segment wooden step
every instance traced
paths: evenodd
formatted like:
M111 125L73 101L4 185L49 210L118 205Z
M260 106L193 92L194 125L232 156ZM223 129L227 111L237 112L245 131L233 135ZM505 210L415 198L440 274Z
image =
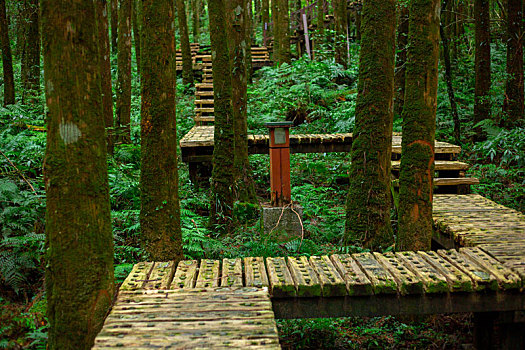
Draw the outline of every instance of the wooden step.
M436 160L435 163L435 169L436 171L445 170L453 170L464 171L469 169L470 165L466 163L458 161L454 161ZM392 166L392 170L399 171L400 169L400 160L395 160L391 162Z
M479 184L479 179L471 177L467 178L434 178L434 185L437 186L449 186L468 185L475 185Z

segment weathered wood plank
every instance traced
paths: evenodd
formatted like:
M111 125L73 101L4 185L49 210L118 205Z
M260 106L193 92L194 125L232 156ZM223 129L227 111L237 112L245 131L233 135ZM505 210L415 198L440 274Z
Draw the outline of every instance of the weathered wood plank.
M268 257L270 258L266 258L266 266L268 274L270 286L270 292L273 297L287 297L296 296L296 290L294 281L287 266L285 258L279 257L274 258Z
M420 278L423 282L424 289L425 293L444 293L449 291L449 288L446 277L438 270L428 262L420 255L415 252L409 251L396 253L396 257L410 270Z
M308 259L310 263L317 275L322 289L322 295L326 297L333 296L344 296L347 294L345 281L339 274L336 268L333 264L329 257L325 255L326 256L312 256Z
M398 260L394 253L389 252L382 254L374 252L373 255L381 265L387 269L397 282L399 292L403 295L408 294L419 294L423 293L423 281L416 275L403 265L402 261Z
M341 254L331 255L331 259L341 276L343 276L347 289L349 296L373 295L373 288L372 283L361 269L355 260L348 254Z
M245 277L245 287L257 287L259 288L264 287L269 287L268 275L267 275L263 257L244 257Z
M175 265L173 261L167 262L156 262L143 286L144 289L168 289L173 277L174 273L175 273L174 269Z
M372 283L373 289L375 294L395 294L398 290L398 286L394 278L374 257L373 253L358 253L351 256L356 260L360 267L366 274L368 278Z
M321 296L321 286L317 275L313 269L310 265L307 257L302 256L297 258L293 257L288 257L287 261L290 273L294 281L297 292L297 296L302 297L308 297Z
M211 288L219 286L220 274L220 261L218 260L203 259L201 262L198 276L195 287L198 288Z
M188 288L193 288L195 285L197 276L198 268L198 260L184 260L180 261L177 268L173 279L170 287L171 289Z
M154 264L153 262L141 262L134 265L132 270L125 280L122 284L120 288L121 291L139 289L143 287L144 283L148 278L152 268L153 268Z
M221 286L226 287L243 287L242 262L240 258L235 259L223 259L222 269Z

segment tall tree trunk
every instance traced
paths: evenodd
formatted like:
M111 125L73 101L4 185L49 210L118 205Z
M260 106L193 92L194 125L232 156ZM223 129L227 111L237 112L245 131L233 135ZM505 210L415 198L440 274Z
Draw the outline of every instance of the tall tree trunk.
M291 62L290 39L289 34L290 20L289 13L288 0L276 0L277 6L277 23L276 27L278 27L277 33L279 37L278 42L279 46L278 57L278 62L279 64Z
M141 0L131 0L132 4L132 19L133 35L135 47L135 54L137 67L137 71L140 77L140 66L141 68L140 57L141 59L140 52L141 54L140 48L141 46L140 41L141 33L140 35L141 27L141 15L140 11L141 7Z
M193 0L193 40L194 44L199 42L200 32L200 25L201 5L201 0Z
M347 33L347 12L348 12L346 0L334 0L333 3L334 9L335 31L335 59L336 63L341 64L346 69L348 65L347 54L347 39L346 41Z
M359 43L361 40L361 28L362 16L362 12L360 8L358 7L356 8L355 17L356 35L356 39Z
M406 65L408 33L409 13L407 4L403 4L399 3L399 21L397 31L397 47L396 64L394 82L394 114L400 117L402 112L404 102L405 86Z
M3 105L6 106L15 103L15 96L14 75L12 57L9 35L9 30L6 12L6 7L5 0L0 0L0 41L2 54L4 89L4 98Z
M228 48L228 42L224 0L209 0L208 7L209 12L211 48L215 55L212 55L215 122L212 179L212 198L210 210L210 224L221 233L232 233L233 227L232 214L234 199L231 185L235 182L234 173L234 136L232 98L231 69Z
M412 0L409 6L409 28L405 100L403 112L403 127L402 150L400 177L398 250L429 250L432 234L432 213L434 161L435 121L436 114L438 74L439 44L440 0Z
M131 143L130 128L131 100L131 9L131 0L119 0L118 23L119 23L118 32L118 55L117 60L118 72L118 76L116 94L116 117L119 128L120 139L122 143Z
M110 10L111 30L111 44L112 52L113 54L117 53L118 49L117 43L118 33L118 16L119 0L110 0L110 6L111 12Z
M283 0L271 0L271 19L273 26L272 25L273 43L273 61L278 64L280 63L280 35L279 31L280 29L278 24L279 22L279 9L278 2Z
M141 206L140 219L144 248L155 262L173 260L177 263L183 258L178 187L176 119L176 85L175 62L174 9L173 0L143 0L143 12L142 71L141 134Z
M254 184L249 172L247 129L247 86L248 76L247 53L252 46L245 44L249 41L249 20L248 22L249 11L248 6L249 0L229 0L227 8L228 13L227 17L230 47L230 57L231 67L235 74L232 74L232 93L234 136L234 152L235 178L234 191L236 200L242 202L257 203Z
M447 91L449 98L452 115L454 126L454 134L455 142L459 144L461 143L461 126L456 102L455 95L452 82L452 70L450 56L450 51L448 38L446 34L442 25L440 25L440 33L443 49L443 55L445 67L445 79L447 87ZM450 3L449 0L443 0L441 15L443 15L444 11Z
M39 12L39 0L26 0L27 12L28 18L25 42L22 57L22 103L35 103L40 93L40 51L41 44L40 35Z
M317 32L320 37L321 42L323 41L324 31L325 27L324 29L325 23L324 25L325 13L325 1L327 0L318 0L317 3Z
M184 0L176 0L177 14L179 28L181 48L182 58L182 64L183 72L182 70L183 84L186 86L193 85L193 74L192 57L190 44L189 39L188 27L186 15L185 6ZM195 8L194 11L198 11Z
M519 125L523 122L524 116L524 88L523 51L523 0L507 0L507 11L508 15L507 22L507 77L503 110L504 114L503 116L502 125L509 128Z
M47 313L49 324L48 349L90 349L108 311L115 291L113 265L113 238L111 226L105 138L100 82L100 68L98 56L95 6L93 1L75 0L41 0L44 65L47 108L47 144L44 170L46 193L46 276Z
M351 155L350 182L346 211L345 244L356 239L371 249L383 249L393 244L394 239L390 222L390 181L390 172L393 114L396 4L395 0L366 0L363 7L362 38L359 65L358 95L356 105L356 122Z
M267 41L267 37L271 36L269 22L270 22L269 11L269 0L261 0L261 5L262 11L261 18L263 34L263 46L267 46L268 42Z
M245 32L246 40L246 66L248 83L252 83L253 72L252 61L252 55L251 48L255 41L253 34L252 19L252 11L251 0L247 0L244 2L245 8L245 14L246 28Z
M490 86L491 88L491 64L490 31L490 0L475 0L474 5L475 27L475 89L474 112L474 125L486 119L490 119L491 115ZM479 125L475 129L474 140L479 141L486 138L483 130Z
M109 30L108 21L107 0L95 0L96 7L97 27L98 35L97 39L99 51L98 55L99 59L101 80L102 101L102 105L104 124L106 128L108 153L113 154L113 149L112 128L114 124L113 117L113 109L112 86L111 75L110 52Z

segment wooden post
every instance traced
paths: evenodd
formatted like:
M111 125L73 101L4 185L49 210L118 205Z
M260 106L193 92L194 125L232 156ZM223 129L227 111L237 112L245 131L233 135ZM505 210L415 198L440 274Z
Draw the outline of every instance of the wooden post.
M304 31L305 40L306 50L309 58L312 59L312 55L311 54L309 37L308 32L308 25L307 18L305 13L302 13L302 16Z
M263 46L267 47L267 42L268 38L267 37L268 24L266 21L263 25Z
M273 206L283 207L291 202L290 168L290 155L289 128L294 124L291 122L274 122L264 124L269 128L270 134L269 146L270 160L271 201Z

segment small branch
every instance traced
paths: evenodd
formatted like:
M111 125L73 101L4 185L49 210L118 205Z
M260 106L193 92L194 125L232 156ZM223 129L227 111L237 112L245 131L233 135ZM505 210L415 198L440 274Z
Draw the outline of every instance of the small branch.
M9 163L18 173L21 177L28 185L36 196L38 196L38 195L35 189L30 182L24 175L16 166L6 155L1 149L0 152L3 156Z

